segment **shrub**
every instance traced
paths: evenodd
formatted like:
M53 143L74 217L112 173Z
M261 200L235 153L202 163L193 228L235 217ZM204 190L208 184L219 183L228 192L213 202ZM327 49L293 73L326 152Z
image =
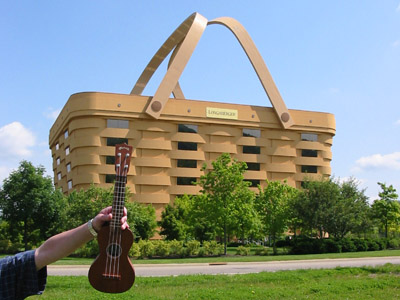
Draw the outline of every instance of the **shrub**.
M7 240L0 240L0 253L5 253L3 254L9 253L8 251L12 244L10 240L6 239Z
M293 238L290 236L288 236L284 239L278 240L276 243L276 247L280 247L278 248L284 247L288 247L292 246L293 242Z
M154 244L151 242L147 240L140 240L138 243L140 250L140 256L141 258L150 257L154 256Z
M395 238L388 240L387 248L394 249L399 249L400 245L400 239L396 239Z
M377 242L373 240L369 239L367 241L368 247L368 251L376 251L380 250L380 248Z
M224 252L223 245L221 244L219 244L215 241L204 241L203 246L203 254L207 256L213 256L222 254Z
M388 240L386 239L378 239L374 241L378 244L379 247L379 250L385 250L387 248Z
M180 256L184 255L183 241L173 240L169 242L170 251L170 255L173 256Z
M356 246L357 251L367 251L368 249L368 244L366 240L362 239L355 239L354 242L355 248Z
M155 256L164 257L168 256L170 252L170 246L168 242L167 241L159 240L157 241L153 241L154 249L154 254Z
M295 254L314 254L321 253L323 249L323 244L322 240L318 239L315 239L307 237L298 237L293 241L293 245L291 249L290 253Z
M356 252L357 250L357 248L352 240L348 238L345 238L340 241L342 248L342 252Z
M250 247L243 246L239 246L238 248L237 246L236 253L237 255L246 256L250 254L250 249L251 251Z
M267 247L258 247L257 249L256 247L255 254L256 255L265 256L269 255L269 248Z
M24 250L24 245L23 243L15 242L17 243L13 243L11 244L13 245L9 246L8 251L9 254L14 254L16 253Z
M74 252L73 256L88 258L92 258L97 256L99 253L99 248L98 244L96 240L92 240L81 247Z
M327 238L329 239L323 239L322 242L322 253L340 253L342 250L342 246L339 241L338 241L331 239Z
M140 248L138 243L133 243L132 246L129 251L129 257L136 258L140 257Z
M191 240L186 243L186 255L191 256L195 256L199 254L200 246L200 242L196 240Z

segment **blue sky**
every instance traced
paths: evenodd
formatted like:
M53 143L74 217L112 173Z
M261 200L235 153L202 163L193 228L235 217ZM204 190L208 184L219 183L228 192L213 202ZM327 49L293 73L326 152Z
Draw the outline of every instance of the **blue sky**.
M400 193L400 1L355 0L351 1L210 1L10 1L0 0L0 178L1 182L24 159L43 165L51 175L51 156L48 145L48 133L57 115L71 94L84 91L97 91L119 93L129 93L139 75L158 48L180 23L193 12L199 12L209 20L222 16L233 17L243 24L253 39L265 61L288 108L329 112L335 114L337 129L334 139L332 168L333 176L344 179L353 176L358 179L372 202L378 195L378 181L393 185ZM186 98L271 106L247 58L231 33L225 27L213 25L207 28L180 81ZM161 65L161 69L143 93L152 96L166 67Z

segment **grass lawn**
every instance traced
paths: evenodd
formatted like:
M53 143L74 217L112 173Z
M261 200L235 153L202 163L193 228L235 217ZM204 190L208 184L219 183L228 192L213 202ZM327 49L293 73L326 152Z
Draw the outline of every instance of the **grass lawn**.
M256 274L232 275L199 275L168 277L137 277L135 284L129 291L122 294L103 294L93 289L88 282L87 277L49 277L47 288L42 296L34 296L29 299L133 299L250 299L400 299L400 265L387 265L375 268L370 267L358 268L340 268L325 270L309 270L281 271L273 273L268 272Z
M294 260L319 259L330 258L350 258L373 257L396 256L400 256L400 250L384 250L380 251L355 252L339 253L318 254L298 255L280 255L272 256L274 255L266 256L238 256L232 255L217 257L204 257L194 258L172 259L148 259L132 260L133 264L157 264L180 263L195 263L230 262L246 262L269 261ZM94 259L68 257L54 263L58 265L90 265Z

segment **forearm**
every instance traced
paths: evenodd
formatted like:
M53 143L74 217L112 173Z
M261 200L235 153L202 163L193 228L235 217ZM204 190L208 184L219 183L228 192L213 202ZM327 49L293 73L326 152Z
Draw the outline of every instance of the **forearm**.
M87 223L71 230L61 233L50 238L43 243L35 252L35 261L37 270L39 270L45 266L54 262L72 253L78 248L89 241L94 238L89 231Z

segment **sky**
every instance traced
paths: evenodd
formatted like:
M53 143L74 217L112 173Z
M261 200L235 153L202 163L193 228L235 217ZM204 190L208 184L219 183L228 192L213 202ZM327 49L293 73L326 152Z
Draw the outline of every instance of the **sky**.
M129 94L135 82L153 55L172 32L193 12L198 12L209 20L223 16L234 17L246 28L264 59L288 108L334 113L336 121L336 134L333 140L332 176L343 181L353 176L372 201L378 198L378 181L394 186L400 194L400 0L278 1L263 0L249 1L224 0L180 1L102 1L42 1L0 1L0 183L24 160L31 161L35 166L42 165L52 177L52 161L48 143L49 130L71 94L87 91L93 91ZM236 39L225 27L214 25L207 27L179 82L187 99L192 99L266 106L271 105L248 60ZM143 94L153 95L166 69L165 63L158 70Z

